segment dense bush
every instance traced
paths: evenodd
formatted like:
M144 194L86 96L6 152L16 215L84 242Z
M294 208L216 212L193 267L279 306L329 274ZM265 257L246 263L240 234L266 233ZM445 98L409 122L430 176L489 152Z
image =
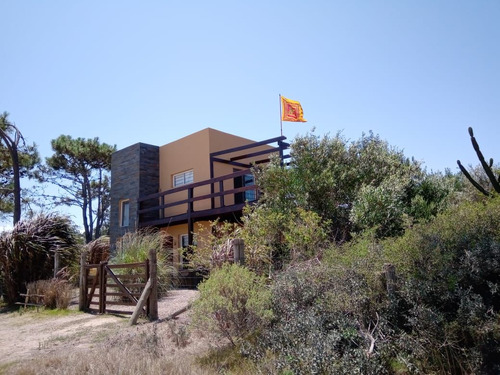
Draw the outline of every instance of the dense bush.
M246 353L260 362L273 352L277 369L294 373L358 373L487 374L500 373L500 244L500 198L474 203L466 203L449 210L430 222L416 225L399 238L380 240L375 231L366 232L340 247L336 245L327 250L321 260L304 262L288 268L276 276L272 289L272 306L274 317L270 326L246 349ZM388 279L388 271L395 268L395 279Z
M199 287L200 295L193 305L193 322L199 329L227 339L235 346L240 340L251 333L259 332L259 330L271 316L270 303L270 292L264 279L246 268L235 264L225 264L220 268L212 270L210 277L201 283Z
M40 215L32 219L20 222L9 232L5 232L0 235L0 264L3 281L3 294L6 301L11 304L16 302L19 298L19 293L26 292L26 283L38 280L48 279L53 276L54 268L54 252L58 250L60 257L60 267L70 266L73 262L78 262L77 234L68 218L55 215Z
M380 303L375 304L369 299L372 292L364 277L353 269L328 267L317 264L306 263L289 269L281 273L273 285L272 304L274 318L271 325L265 329L254 352L248 351L259 360L270 350L276 355L276 366L279 371L289 370L297 374L350 374L354 373L373 374L387 373L386 354L388 347L385 337L391 332L381 312L383 307Z
M499 319L500 299L498 295L500 284L500 198L477 203L466 203L452 209L425 226L418 226L401 238L383 243L387 254L397 266L401 278L399 294L407 308L400 311L406 323L401 328L407 333L399 342L401 346L400 355L406 353L408 361L425 373L434 371L458 373L500 373L500 328Z

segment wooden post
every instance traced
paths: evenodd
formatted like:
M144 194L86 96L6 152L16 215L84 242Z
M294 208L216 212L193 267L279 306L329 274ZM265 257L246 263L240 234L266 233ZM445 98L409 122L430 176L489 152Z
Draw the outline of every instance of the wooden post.
M140 314L146 301L149 300L150 295L152 291L152 280L153 279L149 278L142 293L134 311L129 321L129 325L135 325Z
M188 244L189 246L193 245L193 239L194 225L193 220L191 216L194 211L194 205L193 200L194 192L194 188L189 188L188 191L188 205L187 209L188 233Z
M222 194L224 191L224 181L222 180L220 181L219 182L219 192L221 193L220 198L220 208L225 207L224 196L224 194Z
M384 270L386 285L386 287L389 298L393 298L395 293L396 285L396 277L395 266L389 263L385 263L387 264L384 264Z
M53 276L55 279L59 270L60 257L59 252L59 247L57 246L54 252L54 276Z
M157 270L157 253L155 249L150 249L149 254L149 280L151 280L151 290L148 301L149 307L149 320L152 321L158 320L158 303Z
M244 240L242 239L233 239L232 242L234 261L234 263L242 265L244 265L245 261L244 250Z
M80 282L79 280L80 287L79 306L79 310L82 311L84 310L86 306L87 290L87 274L85 264L86 266L87 252L88 251L84 251L81 253L80 264Z
M146 281L149 281L150 277L150 260L148 257L144 263L145 270L146 274L146 278L145 276ZM149 293L148 296L148 302L146 305L146 314L149 318L150 314L150 310L149 297Z
M106 296L105 291L105 270L104 265L105 267L106 262L100 262L98 269L99 287L99 313L104 315L105 311L105 300Z

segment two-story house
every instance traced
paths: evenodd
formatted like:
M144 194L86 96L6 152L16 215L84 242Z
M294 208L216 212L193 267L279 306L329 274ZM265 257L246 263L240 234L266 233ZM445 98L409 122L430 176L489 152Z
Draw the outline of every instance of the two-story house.
M288 147L284 136L257 142L213 129L207 128L162 146L138 143L115 152L112 156L110 234L112 247L127 232L146 227L156 227L168 234L170 248L177 249L185 247L193 243L193 236L200 224L205 225L217 218L234 222L241 216L244 205L257 199L259 193L254 183L250 168L255 164L268 162L271 154L276 153L283 159L287 157L284 152ZM174 254L174 261L182 262L180 258Z

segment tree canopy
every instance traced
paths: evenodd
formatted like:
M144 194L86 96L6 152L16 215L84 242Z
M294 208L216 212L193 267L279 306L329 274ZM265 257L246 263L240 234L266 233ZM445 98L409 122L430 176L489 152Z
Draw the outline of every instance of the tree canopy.
M22 178L33 178L36 174L36 167L40 161L37 149L35 144L27 145L22 134L19 130L8 118L8 113L4 112L0 117L0 215L13 214L13 223L16 224L21 218L21 203L27 201L26 195L22 193L20 182Z
M449 189L444 180L425 173L417 161L407 158L400 150L391 147L378 136L370 133L353 142L348 142L338 134L334 137L325 136L321 138L311 134L295 139L291 146L291 160L288 166L283 166L277 161L256 170L257 181L265 195L259 204L278 212L289 214L299 208L315 212L324 221L328 221L330 236L339 242L349 239L352 233L376 226L379 237L391 236L402 232L405 226L415 221L424 220L435 214L442 208Z
M109 173L111 166L111 155L116 150L116 146L112 146L105 143L100 143L98 138L89 139L79 138L74 139L68 135L62 135L51 142L54 155L46 159L47 167L45 173L48 181L62 189L63 194L51 197L56 204L81 207L85 238L87 243L100 236L103 227L109 215L110 197L109 199L110 185Z

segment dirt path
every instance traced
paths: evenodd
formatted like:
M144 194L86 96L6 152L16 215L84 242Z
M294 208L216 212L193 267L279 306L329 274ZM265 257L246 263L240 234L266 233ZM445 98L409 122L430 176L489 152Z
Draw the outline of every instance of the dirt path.
M130 332L135 329L137 332L138 327L128 327L129 316L97 315L78 312L77 305L72 305L68 314L51 316L49 312L41 312L31 311L22 313L14 312L0 314L0 365L31 358L35 356L62 351L66 352L91 348L100 344L115 334ZM175 290L170 292L168 296L159 301L158 311L160 320L166 317L185 306L196 298L198 293L196 290ZM177 324L187 324L189 313L182 313L177 320Z

